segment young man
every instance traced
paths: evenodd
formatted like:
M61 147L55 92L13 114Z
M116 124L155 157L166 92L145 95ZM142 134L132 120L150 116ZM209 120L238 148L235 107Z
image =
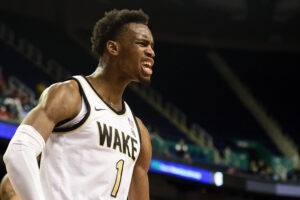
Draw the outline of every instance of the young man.
M22 200L103 200L114 199L145 200L149 199L148 169L150 164L152 151L149 133L141 121L135 117L128 106L122 99L123 92L131 80L149 84L154 62L153 37L147 25L148 17L142 10L114 10L105 14L105 16L96 23L91 40L93 52L99 56L99 65L94 73L86 77L82 76L75 76L70 80L52 85L42 94L38 104L27 116L19 127L9 145L4 157L9 177L17 193ZM35 158L42 152L40 172Z

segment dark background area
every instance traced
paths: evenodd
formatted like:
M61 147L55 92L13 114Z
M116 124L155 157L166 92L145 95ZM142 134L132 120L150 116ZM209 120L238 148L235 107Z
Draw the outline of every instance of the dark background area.
M96 21L103 16L105 11L124 8L135 9L142 8L150 17L150 27L154 35L156 55L151 87L161 93L165 101L171 102L186 114L189 126L195 121L199 124L209 133L215 137L217 142L225 144L228 139L237 138L243 138L258 141L270 148L275 154L279 153L256 120L252 116L212 65L207 56L212 49L218 52L267 112L282 128L284 132L292 137L299 146L299 118L300 109L298 92L300 88L300 1L296 0L165 0L142 1L134 0L125 1L121 0L95 0L85 1L55 0L51 1L27 0L0 1L0 21L13 29L20 37L25 38L42 50L47 59L54 58L74 74L91 74L97 65L97 61L87 49L92 28ZM221 190L211 187L183 182L179 180L167 180L168 184L175 185L174 188L187 190L190 186L191 191L198 190L204 199L219 199L212 193L220 193L236 199L269 199L264 196L248 195L230 190ZM40 73L30 74L21 64L29 61L13 61L14 54L2 46L3 64L5 72L5 63L10 64L9 55L15 67L11 72L16 75L31 77L38 82L44 77ZM144 110L133 103L137 100L130 95L126 99L136 112L140 118L151 119L149 108ZM75 39L69 36L71 32L84 41L79 51ZM153 175L151 181L155 183L161 176ZM27 79L29 85L36 85L31 79ZM172 127L163 130L172 133ZM179 193L178 199L182 199L184 195ZM155 191L161 189L153 187Z

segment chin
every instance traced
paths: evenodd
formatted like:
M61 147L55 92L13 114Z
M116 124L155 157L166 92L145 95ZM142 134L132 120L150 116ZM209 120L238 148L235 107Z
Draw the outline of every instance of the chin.
M138 81L139 82L144 85L150 85L151 81L151 77L150 76L148 77L140 77Z

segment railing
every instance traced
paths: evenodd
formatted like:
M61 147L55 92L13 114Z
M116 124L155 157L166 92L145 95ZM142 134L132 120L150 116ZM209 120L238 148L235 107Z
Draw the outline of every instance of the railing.
M197 144L205 147L209 147L213 148L213 139L210 134L209 134L199 125L195 123L189 128L187 125L186 120L186 115L175 106L172 103L168 102L165 105L160 94L151 88L142 86L143 85L137 84L130 84L130 88L137 94L146 102L150 105L166 118L181 131Z
M225 62L220 55L215 52L211 52L207 54L213 65L220 74L232 89L240 100L266 132L271 139L276 145L281 152L286 156L292 159L294 167L298 167L299 163L299 158L298 149L294 142L289 138L283 134L282 130L279 125L275 121L275 120L270 117L265 110L262 105L260 105L247 88L243 85L239 79Z

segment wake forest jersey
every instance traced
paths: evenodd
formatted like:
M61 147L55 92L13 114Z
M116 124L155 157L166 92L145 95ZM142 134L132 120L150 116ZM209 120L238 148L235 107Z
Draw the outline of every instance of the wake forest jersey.
M139 128L135 118L127 104L123 101L123 109L119 112L116 111L103 101L101 97L84 76L73 76L74 80L78 83L82 97L82 108L78 116L70 121L59 123L47 141L46 146L42 153L41 166L41 178L44 191L47 200L126 200L128 195L132 175L135 163L139 155L141 143L141 138Z

